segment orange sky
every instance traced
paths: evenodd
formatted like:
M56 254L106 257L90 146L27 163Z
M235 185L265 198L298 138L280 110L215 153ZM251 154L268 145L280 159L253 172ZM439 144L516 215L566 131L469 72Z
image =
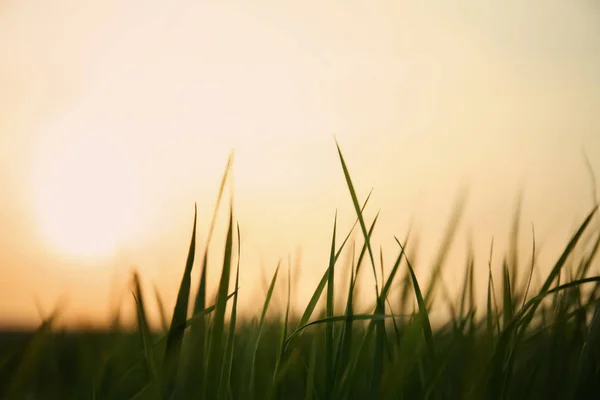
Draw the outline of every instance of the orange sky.
M524 188L523 226L528 234L531 221L546 244L542 259L551 260L561 248L556 248L592 206L591 181L582 157L584 148L595 171L600 171L600 10L593 2L536 1L484 4L470 0L459 7L449 2L388 1L302 2L163 1L10 0L0 3L0 239L0 308L5 322L27 324L38 323L37 300L47 314L63 293L68 298L64 320L106 321L116 293L122 292L132 263L140 268L145 284L157 284L169 306L174 300L186 255L195 200L199 208L199 244L206 236L219 182L230 148L235 150L234 168L236 212L242 231L242 285L249 300L256 289L261 294L263 274L271 275L278 261L303 250L297 300L303 304L327 264L334 211L338 208L343 235L355 218L335 149L334 135L338 138L362 201L373 186L374 192L367 216L382 210L375 243L383 246L388 261L397 255L393 234L403 238L411 221L421 234L420 277L426 278L427 261L438 243L459 187L469 186L468 204L453 260L463 260L466 231L472 232L482 271L492 235L500 249L505 245L517 191ZM225 218L219 218L213 252L223 249ZM221 255L216 254L210 276L216 278ZM451 284L461 264L448 269L448 280Z

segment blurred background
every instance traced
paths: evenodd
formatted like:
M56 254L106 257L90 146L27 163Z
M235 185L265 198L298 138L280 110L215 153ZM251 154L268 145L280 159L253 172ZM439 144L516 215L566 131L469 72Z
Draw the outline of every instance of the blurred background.
M387 268L399 252L393 236L418 235L417 276L425 281L456 201L463 192L467 195L462 217L444 275L450 289L461 281L468 243L475 249L477 278L486 283L490 242L494 238L494 265L499 267L506 252L518 197L522 193L520 251L524 258L531 258L531 224L535 226L540 268L547 268L594 204L592 169L600 174L600 11L598 2L549 0L489 2L413 1L250 1L62 0L3 0L0 6L0 325L34 326L64 300L61 325L105 324L117 307L132 309L133 299L128 289L131 267L140 271L147 290L156 285L169 309L173 306L183 270L191 232L194 202L198 203L198 250L203 249L228 153L234 149L233 179L235 215L240 224L242 244L240 305L250 316L260 312L251 299L262 296L280 258L285 269L291 259L295 272L293 297L299 307L306 303L327 265L335 210L339 215L338 243L356 219L335 146L336 137L347 161L360 202L374 189L366 213L368 222L381 210L373 247L382 248ZM209 267L210 288L217 287L228 215L225 208L219 212ZM373 280L366 274L365 292Z

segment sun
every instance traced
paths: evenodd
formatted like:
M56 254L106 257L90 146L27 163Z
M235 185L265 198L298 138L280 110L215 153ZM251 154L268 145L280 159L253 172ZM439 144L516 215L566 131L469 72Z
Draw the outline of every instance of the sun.
M100 130L92 125L56 123L37 136L34 154L33 195L35 217L39 231L48 244L54 249L72 256L90 258L100 258L112 255L119 246L136 237L142 228L140 188L131 154L127 152L118 136L108 131Z

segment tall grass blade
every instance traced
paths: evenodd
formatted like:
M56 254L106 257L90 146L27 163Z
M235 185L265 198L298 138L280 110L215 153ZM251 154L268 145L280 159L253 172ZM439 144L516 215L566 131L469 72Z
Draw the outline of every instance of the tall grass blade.
M194 315L205 308L206 302L206 284L207 264L208 252L214 230L219 208L221 203L227 178L233 162L233 154L230 153L220 184L216 202L207 237L204 256L203 257L203 264L201 274L201 279L199 283L199 288L196 296L194 308Z
M233 152L230 152L220 183L216 201L205 245L200 274L200 278L194 302L193 311L193 315L202 315L202 318L196 318L190 329L190 333L184 342L187 350L182 360L183 368L183 376L179 381L178 391L195 396L200 395L201 391L205 390L205 382L208 372L206 369L207 365L207 342L209 338L206 325L207 321L204 317L203 311L206 307L208 262L209 250L212 239L219 208L221 204L224 192L225 185L231 169L233 161Z
M312 400L314 395L315 387L316 366L317 356L317 342L313 341L311 345L309 364L307 372L307 377L305 389L305 395L304 400Z
M401 263L402 259L405 254L403 248L402 248L399 255L396 260L385 283L382 288L380 295L381 300L386 300L392 285L394 279ZM410 236L410 232L405 238L404 243L407 243Z
M191 281L191 272L193 267L195 255L196 235L197 207L195 203L194 212L194 217L192 235L187 258L185 269L178 293L175 307L167 338L165 353L163 363L163 379L162 379L166 397L170 397L178 370L179 357L186 323Z
M522 209L523 195L522 189L518 194L512 226L510 234L510 257L509 268L511 284L510 290L512 294L516 294L516 289L518 286L518 279L519 255L519 246L520 224ZM518 299L514 300L518 302Z
M507 327L512 320L513 316L513 298L510 273L509 272L509 268L505 260L503 267L503 327Z
M492 308L492 291L491 286L492 280L491 271L489 271L488 280L487 290L487 294L486 311L487 309L486 317L486 321L487 333L490 339L493 337L494 322L493 320L494 316Z
M284 345L287 335L291 302L291 281L292 277L291 270L291 260L288 260L287 299L286 304L286 308L283 325L281 329L281 334L279 343L276 363L273 375L273 380L272 389L270 394L270 398L273 398L278 388L279 383L281 380L280 371L282 375L284 370L280 370L285 350Z
M229 329L229 334L225 352L224 365L221 373L218 399L226 400L230 382L234 351L237 315L238 292L239 284L239 274L241 254L240 229L238 223L237 228L237 241L238 247L235 285L236 291L233 300Z
M136 271L133 276L134 284L134 291L133 295L136 303L137 314L138 320L138 324L142 341L146 364L146 367L150 375L150 387L154 388L154 394L160 394L162 389L161 389L154 353L151 345L152 343L152 337L150 327L149 327L146 313L139 275Z
M278 264L270 284L264 304L258 328L256 335L252 356L252 360L250 366L250 373L249 394L248 399L251 400L255 398L255 378L256 358L258 351L259 346L263 328L265 321L268 309L273 293L281 263Z
M325 375L326 381L326 397L330 397L334 376L334 347L335 334L333 324L327 324L326 327L325 352L326 362L326 371ZM335 266L335 242L337 227L337 212L336 212L333 231L328 271L327 301L326 308L326 317L332 317L334 314L334 288Z
M352 338L353 334L352 330L353 326L352 322L353 310L353 293L355 277L354 270L355 245L353 243L352 254L352 260L350 266L350 272L351 272L345 311L346 320L342 330L341 337L338 343L336 358L334 388L334 392L336 392L338 388L338 384L341 375L347 366L352 347Z
M168 332L169 328L169 323L167 315L165 306L157 286L155 284L154 286L154 293L156 301L158 306L161 324L162 330L164 333Z
M206 394L205 398L215 398L218 396L219 380L223 366L224 361L223 356L224 323L230 279L233 241L233 205L230 206L228 229L224 254L222 272L217 294L216 306L212 321L211 332L208 353L208 357L207 378L205 386L206 390Z
M326 270L323 275L316 288L308 304L297 325L299 327L306 324L312 315L316 307L324 289L327 283L329 275L329 270ZM335 262L338 259L346 243L352 232L353 227L346 237L344 241L336 253L335 258ZM367 203L368 198L363 205L363 210ZM371 228L373 229L376 219L375 220Z
M428 352L429 359L433 367L435 366L436 356L436 351L428 311L417 280L410 262L407 257L405 258L410 272L419 309L419 313L418 314L423 324L423 331ZM404 246L398 241L399 246L404 250Z
M370 259L372 265L375 282L375 291L376 296L379 296L379 289L377 281L377 276L374 258L367 229L364 220L355 190L347 167L340 148L336 139L336 144L339 156L342 166L347 185L351 196L354 207L358 217L365 241L366 241Z
M431 275L426 293L424 299L429 308L436 289L438 281L441 275L442 269L445 263L446 258L454 239L456 231L459 225L460 219L464 210L464 206L466 202L466 192L461 192L455 204L449 221L447 226L445 235L439 249L433 265Z
M532 225L532 255L530 268L530 272L527 283L524 293L521 308L524 306L528 296L532 279L536 261L536 251L535 230L533 224Z
M335 261L336 259L336 262L340 255L356 226L359 222L359 218L357 218L353 224L353 225L346 236L335 255ZM373 192L372 188L368 195L361 208L361 214L363 213L370 198Z

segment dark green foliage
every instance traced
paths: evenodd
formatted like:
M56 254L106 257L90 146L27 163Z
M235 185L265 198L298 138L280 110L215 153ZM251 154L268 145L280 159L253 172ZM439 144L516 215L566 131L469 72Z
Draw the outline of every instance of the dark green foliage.
M300 315L293 313L291 265L287 272L287 302L284 315L268 316L281 265L275 268L258 320L244 318L238 314L238 302L241 250L239 225L234 236L233 204L230 208L219 285L213 305L206 301L207 257L214 219L205 246L196 298L190 303L191 274L196 252L196 214L185 268L170 323L163 303L155 289L162 324L153 332L147 317L147 301L140 277L134 273L132 292L137 314L137 329L132 332L121 329L117 323L105 332L65 332L52 329L55 312L33 333L0 333L0 398L89 399L287 399L580 399L595 398L600 391L600 279L596 257L600 247L600 233L592 230L596 208L586 217L538 288L531 280L537 265L534 233L530 261L519 264L516 235L519 231L519 209L514 220L509 254L499 269L491 263L492 244L488 265L478 264L469 248L459 298L451 299L447 293L440 273L459 221L462 199L457 203L425 287L417 278L412 255L415 239L396 240L398 254L386 277L382 253L376 263L370 244L379 213L368 226L363 215L367 200L361 206L343 156L337 147L342 167L357 220L338 248L336 244L338 224L336 212L328 259L323 260L323 275ZM375 285L372 309L358 312L355 296L360 268L368 253ZM361 230L361 242L350 244L351 265L341 265L339 258L357 224ZM476 303L475 276L488 269L484 304ZM450 311L448 319L435 322L431 317L435 307ZM349 289L340 289L337 271L349 271ZM221 200L230 160L218 193L217 208ZM235 289L230 290L231 267L235 265ZM325 310L313 315L324 296ZM492 272L495 268L500 275L496 288ZM445 304L433 299L441 290ZM333 307L338 299L344 300L343 306ZM193 314L187 314L192 302Z

